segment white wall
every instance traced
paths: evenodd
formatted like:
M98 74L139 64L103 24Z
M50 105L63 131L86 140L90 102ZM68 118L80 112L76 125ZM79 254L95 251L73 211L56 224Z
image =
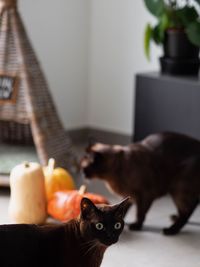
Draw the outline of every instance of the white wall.
M89 106L88 117L89 125L93 127L114 131L127 134L132 134L134 102L134 95L133 91L134 83L134 76L136 72L151 70L155 70L158 68L157 59L158 51L154 48L152 52L152 62L148 63L144 55L143 48L143 35L145 23L154 19L147 13L142 0L91 0L90 43L90 55L89 78Z
M133 115L134 106L133 79L136 72L148 70L157 69L157 50L152 51L152 62L148 63L144 57L143 48L143 32L145 24L148 20L152 21L152 17L145 10L142 0L61 0L57 1L41 0L30 1L26 0L19 0L20 6L20 10L30 37L43 67L58 109L66 129L70 129L88 126L128 134L132 134Z
M50 89L54 97L58 110L66 129L68 129L85 126L86 122L87 97L88 67L88 52L89 28L88 24L89 20L89 0L61 0L57 1L43 0L19 0L19 9L22 16L30 38L37 53L42 65L49 83Z

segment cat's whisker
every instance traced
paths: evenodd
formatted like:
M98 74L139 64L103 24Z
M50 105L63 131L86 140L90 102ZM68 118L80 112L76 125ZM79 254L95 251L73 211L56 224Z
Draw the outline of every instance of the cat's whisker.
M96 251L98 246L97 247L97 242L94 240L90 242L88 242L87 246L88 244L88 248L84 254L84 256L85 256L94 249L94 254L95 252Z
M95 244L89 248L85 253L84 256L85 256L90 252L93 250L94 250L94 255L97 249L97 245Z
M90 246L92 242L93 245L92 241L86 241L88 242L83 242L85 243L81 244L81 250L83 250Z
M91 245L95 245L93 244L97 242L93 240L85 242L81 245L82 250L83 249L84 249L91 246Z

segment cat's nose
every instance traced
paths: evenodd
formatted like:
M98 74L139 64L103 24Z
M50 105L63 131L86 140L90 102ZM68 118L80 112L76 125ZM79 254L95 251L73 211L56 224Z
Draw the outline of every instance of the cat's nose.
M109 240L112 240L116 238L116 235L113 233L108 233L107 236Z

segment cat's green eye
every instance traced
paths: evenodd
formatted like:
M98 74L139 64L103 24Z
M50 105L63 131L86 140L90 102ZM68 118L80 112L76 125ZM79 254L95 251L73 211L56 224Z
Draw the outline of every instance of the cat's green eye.
M118 230L120 229L122 225L121 224L120 222L117 222L114 226L115 229Z
M97 223L95 226L97 230L102 230L104 227L105 226L101 223Z

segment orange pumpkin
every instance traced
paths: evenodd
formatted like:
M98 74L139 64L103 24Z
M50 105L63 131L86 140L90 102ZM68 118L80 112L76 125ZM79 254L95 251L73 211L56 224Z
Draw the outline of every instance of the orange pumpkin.
M76 189L75 184L73 178L67 170L59 167L57 168L55 168L55 160L51 158L50 160L49 158L48 166L44 167L43 170L45 178L45 184L46 194L47 200L50 200L54 193L61 190L74 190Z
M65 222L67 221L78 217L80 213L80 204L83 197L89 198L95 204L108 204L108 200L104 197L100 195L92 193L86 193L86 186L82 185L79 191L77 190L64 190L56 192L55 192L53 196L48 203L48 213L54 218L60 221Z

